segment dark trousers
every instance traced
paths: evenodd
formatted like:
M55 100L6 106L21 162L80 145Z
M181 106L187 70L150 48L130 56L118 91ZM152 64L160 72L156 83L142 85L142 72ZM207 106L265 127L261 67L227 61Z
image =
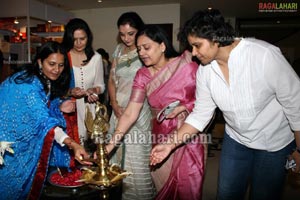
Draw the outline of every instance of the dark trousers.
M219 171L217 200L243 200L249 184L250 182L250 200L275 200L280 199L286 174L285 165L287 157L292 151L292 150L296 145L294 141L279 151L273 152L252 149L240 144L229 137L225 132L222 148Z

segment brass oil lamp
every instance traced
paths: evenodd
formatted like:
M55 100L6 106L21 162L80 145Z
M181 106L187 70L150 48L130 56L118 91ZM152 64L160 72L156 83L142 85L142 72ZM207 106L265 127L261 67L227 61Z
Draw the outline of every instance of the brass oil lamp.
M97 101L95 109L95 116L94 120L92 114L87 106L86 108L85 125L86 125L89 136L97 146L96 154L98 159L89 159L97 166L93 167L83 167L83 173L81 177L80 181L91 186L92 187L103 191L102 199L108 199L108 189L112 187L116 186L121 183L122 179L131 174L122 170L118 165L114 164L110 165L108 159L108 154L105 147L105 136L109 129L109 124L108 119L107 110L106 106Z

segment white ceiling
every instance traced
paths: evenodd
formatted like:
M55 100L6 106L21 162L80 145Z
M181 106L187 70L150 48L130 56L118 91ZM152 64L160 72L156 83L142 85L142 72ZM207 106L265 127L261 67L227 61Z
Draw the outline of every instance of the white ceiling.
M181 14L187 17L189 17L196 11L200 9L204 9L210 6L219 9L222 13L225 16L241 18L259 18L289 16L300 16L299 11L295 13L264 13L258 12L258 3L263 2L268 2L270 1L258 0L102 0L102 3L98 3L98 0L39 0L41 2L59 7L65 10L91 9L98 8L121 7L132 6L150 5L157 4L165 4L180 3L182 12Z

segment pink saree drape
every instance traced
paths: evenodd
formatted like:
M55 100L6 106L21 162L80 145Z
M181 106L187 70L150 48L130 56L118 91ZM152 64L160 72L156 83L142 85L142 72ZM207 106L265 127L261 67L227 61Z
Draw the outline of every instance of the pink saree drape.
M193 107L195 99L196 81L196 73L198 66L196 63L191 61L191 56L189 52L184 52L183 54L172 61L161 69L160 72L152 76L147 68L143 68L138 71L134 81L133 89L131 97L131 101L142 102L146 96L151 107L153 115L152 124L152 139L153 145L160 143L181 126L184 120ZM197 200L201 199L204 174L204 147L199 138L190 143L179 148L158 168L153 171L152 176L158 192L156 199L181 199ZM187 111L179 114L177 118L171 119L165 119L162 123L158 123L156 119L156 114L167 105L179 99L181 105L185 106Z

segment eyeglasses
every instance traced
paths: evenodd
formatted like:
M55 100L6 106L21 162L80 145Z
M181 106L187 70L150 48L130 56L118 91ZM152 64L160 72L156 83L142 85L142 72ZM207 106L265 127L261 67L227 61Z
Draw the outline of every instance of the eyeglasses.
M171 103L164 108L158 113L156 118L159 123L162 123L163 120L166 119L166 115L167 116L171 113L172 113L175 108L180 104L180 101L178 100L176 101L175 101Z

